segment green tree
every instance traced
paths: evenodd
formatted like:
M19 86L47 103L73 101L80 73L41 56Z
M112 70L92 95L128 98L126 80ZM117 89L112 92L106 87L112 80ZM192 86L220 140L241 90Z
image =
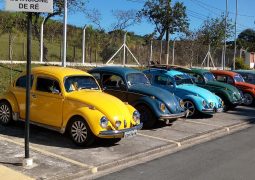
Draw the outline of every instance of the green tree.
M221 17L211 18L207 18L209 19L205 20L202 26L198 31L198 38L200 42L204 45L211 45L212 48L215 48L221 46L224 40L225 34L225 17L222 15ZM227 25L226 38L228 38L232 36L233 34L233 30L234 26L232 25L230 20L228 18L227 22Z
M237 41L238 45L243 48L246 49L251 52L255 52L255 30L251 29L247 29L243 31L239 34Z
M155 32L159 33L159 38L161 41L164 35L165 35L167 30L170 34L176 33L174 32L186 32L188 29L189 25L187 16L186 12L186 8L183 3L179 2L174 3L176 4L171 5L171 0L149 0L145 2L143 9L139 12L138 16L142 16L147 18L149 21L155 25Z

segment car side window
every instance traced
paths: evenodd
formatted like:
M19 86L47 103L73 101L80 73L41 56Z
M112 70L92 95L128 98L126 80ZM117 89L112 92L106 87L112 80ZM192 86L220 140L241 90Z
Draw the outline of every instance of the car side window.
M204 80L202 76L198 74L192 73L189 74L194 82L199 84L203 84L204 82Z
M101 73L91 73L92 76L99 82L100 82L101 75L99 74Z
M22 88L26 88L26 77L28 76L24 75L26 76L21 76L21 77L17 79L15 86L18 87ZM30 89L32 87L33 83L33 75L31 75L31 82Z
M148 78L151 83L152 83L153 77L153 75L149 74L145 74L147 78Z
M230 84L234 84L234 81L232 77L227 77L227 83Z
M60 87L58 81L52 79L40 77L38 77L37 80L36 90L38 91L45 92L49 93L58 94L61 92Z
M125 88L125 84L123 80L120 76L116 75L103 75L102 80L102 84L103 88L111 89L120 90L124 88Z
M227 81L227 77L222 75L217 75L216 77L217 81L226 83Z
M155 83L161 85L168 85L168 77L166 76L156 75L155 78Z

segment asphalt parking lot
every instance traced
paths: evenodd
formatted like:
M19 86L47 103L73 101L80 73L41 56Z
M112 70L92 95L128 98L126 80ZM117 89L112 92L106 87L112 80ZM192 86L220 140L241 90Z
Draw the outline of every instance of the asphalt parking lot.
M124 139L114 146L109 146L102 142L92 147L86 148L82 148L75 146L67 136L48 130L31 125L30 146L31 156L34 161L34 166L30 168L26 168L22 167L22 162L24 155L24 123L18 122L9 127L0 126L0 150L1 154L0 159L1 164L36 179L74 179L95 178L114 171L130 166L141 163L178 151L184 148L238 131L252 126L255 121L255 114L254 107L238 107L236 110L225 113L219 113L213 116L204 116L198 119L180 119L167 126L159 125L155 129L147 130L141 130L137 136L129 139Z

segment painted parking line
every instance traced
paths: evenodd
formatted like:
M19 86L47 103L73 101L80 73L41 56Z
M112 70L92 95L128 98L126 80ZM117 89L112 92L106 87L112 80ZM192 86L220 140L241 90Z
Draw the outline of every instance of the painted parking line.
M155 139L166 142L173 143L177 145L179 148L181 145L181 143L176 141L162 138L148 135L144 134L138 133L138 135L150 138Z
M50 152L39 148L34 147L30 145L30 149L31 149L45 155L57 158L73 164L78 166L90 169L93 173L97 172L97 167L91 166L87 164L76 161L69 158L64 157L64 156L53 153ZM2 140L8 142L24 147L24 143L19 142L14 140L9 139L2 136L0 136L0 140Z
M219 128L223 128L228 132L231 130L229 129L231 128L217 125L215 125L207 123L200 122L189 120L183 120L181 121L191 123L205 125Z

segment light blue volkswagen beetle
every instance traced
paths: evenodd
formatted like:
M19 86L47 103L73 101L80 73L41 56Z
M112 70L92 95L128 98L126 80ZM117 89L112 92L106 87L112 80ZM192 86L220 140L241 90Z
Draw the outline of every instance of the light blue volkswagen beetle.
M207 114L212 114L218 112L222 112L224 104L220 97L203 88L196 86L193 82L190 76L184 73L174 70L152 69L148 70L143 71L151 81L152 85L160 87L166 89L180 98L183 99L186 110L189 110L189 117L193 116L199 113L199 112Z

